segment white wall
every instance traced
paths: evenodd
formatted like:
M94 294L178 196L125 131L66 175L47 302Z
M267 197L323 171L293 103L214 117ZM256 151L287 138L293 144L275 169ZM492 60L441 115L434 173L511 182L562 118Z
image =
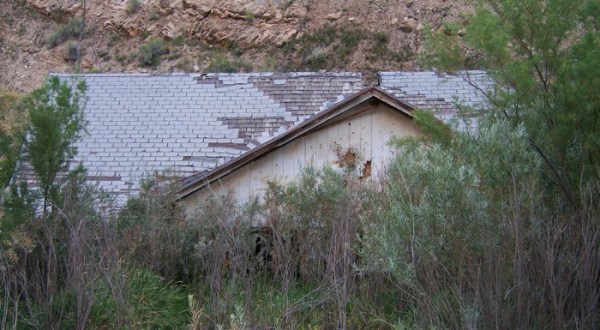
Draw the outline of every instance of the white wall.
M344 154L351 149L358 155L357 170L360 174L367 161L371 162L371 176L374 177L384 172L386 165L393 156L395 151L393 147L388 146L389 140L393 137L413 136L419 134L411 119L381 103L377 105L372 105L365 111L344 119L332 119L330 124L308 134L300 137L285 145L244 166L206 187L185 198L182 202L188 215L193 215L195 211L208 194L225 194L231 190L238 203L244 203L257 196L261 198L266 190L268 181L289 182L297 177L302 167L311 164L316 167L327 165L339 167L338 154Z

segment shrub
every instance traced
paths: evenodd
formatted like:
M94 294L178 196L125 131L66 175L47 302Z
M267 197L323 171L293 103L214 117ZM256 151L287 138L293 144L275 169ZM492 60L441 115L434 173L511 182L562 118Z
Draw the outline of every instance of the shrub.
M128 0L126 4L126 6L125 10L128 15L131 15L135 13L139 10L140 6L140 4L139 0Z
M112 47L118 44L121 38L120 37L118 34L112 32L108 32L108 40L107 45L108 47Z
M185 72L189 72L193 71L193 64L190 59L186 58L185 58L178 60L175 65L175 67Z
M67 40L73 38L77 37L82 31L83 22L83 18L78 17L74 17L68 21L66 25L60 25L53 30L47 37L46 42L49 48L53 48L57 46Z
M588 222L598 215L598 207L589 207L582 226L593 235L568 233L569 243L557 232L566 229L565 225L554 227L572 216L563 214L565 200L556 197L547 184L542 161L531 146L523 124L515 127L505 120L489 119L480 121L477 133L448 134L438 130L426 141L401 141L397 158L390 164L383 190L376 200L375 221L368 225L362 241L365 270L392 276L401 298L408 306L399 313L412 317L417 327L462 328L510 328L521 322L549 327L556 321L550 321L555 315L541 291L576 290L580 275L557 270L575 267L573 263L594 264L598 256L576 256L589 244L597 244L598 226ZM562 251L556 251L554 245L547 246L548 235L565 244ZM558 274L566 280L548 283L543 279Z
M143 66L157 66L160 62L160 56L166 53L167 50L162 39L158 38L154 38L149 42L140 46L138 50L138 58L140 62Z
M373 51L375 54L382 55L389 51L388 50L387 43L388 45L388 39L387 35L381 32L376 32L373 37L374 43Z
M156 7L152 7L148 12L148 16L149 20L154 21L159 19L160 17L160 13Z
M364 36L364 31L358 28L346 28L341 30L341 34L340 39L341 42L346 48L351 49L356 48L359 43Z
M245 21L249 24L252 24L255 18L256 17L254 12L249 9L248 8L245 12L244 17Z
M117 314L125 312L126 327L145 329L180 329L188 323L189 318L187 294L182 287L172 285L164 282L161 278L149 271L132 269L125 273L125 288L123 296L116 296L112 291L110 281L100 279L90 283L88 294L91 299L88 303L86 312L89 316L85 323L94 328L115 328L121 321L117 319ZM78 303L77 290L71 287L63 289L57 294L52 306L51 314L62 315L60 323L62 328L76 328L76 323L81 321L77 304ZM124 304L126 311L118 311L119 303ZM122 302L116 302L122 298Z
M27 30L25 26L26 25L21 24L18 29L17 32L18 35L21 36L25 34Z
M115 59L122 65L126 65L128 62L128 58L126 54L122 54L117 50L115 55Z
M22 114L27 112L22 110L22 103L19 102L20 98L19 94L0 89L0 153L3 157L0 157L0 188L5 189L10 181L17 163L22 144L24 141L24 134L26 121L26 117Z
M318 47L313 50L306 60L306 65L312 70L317 70L326 69L329 63L330 54L326 50L322 48Z
M346 59L354 53L360 42L368 37L368 32L361 29L349 26L341 26L327 25L310 33L307 33L298 38L292 40L283 47L287 53L295 53L299 62L295 65L301 68L306 67L312 70L331 69L344 66ZM294 66L293 69L298 69Z
M319 288L321 299L326 299L323 324L324 327L338 325L342 328L362 328L361 324L349 324L349 316L353 308L350 304L357 286L354 265L357 259L355 239L361 231L360 220L367 212L366 205L368 190L361 186L359 179L349 170L342 173L327 167L321 170L308 167L304 169L298 181L285 186L271 183L265 199L264 212L266 224L271 231L271 254L274 277L281 286L285 312L282 317L283 327L290 326L284 322L294 322L285 318L295 302L289 300L294 288L300 285L307 285ZM328 299L324 297L330 295L334 296Z
M250 64L245 62L240 59L229 60L225 55L221 54L217 54L212 57L210 62L204 71L207 72L232 73L243 71L249 72L253 69Z
M110 53L106 50L103 50L99 52L98 57L103 60L107 61L111 59Z
M186 37L180 35L171 40L171 43L176 46L180 46L186 44L187 42Z
M139 270L130 275L128 289L130 296L131 305L134 306L133 313L134 324L140 324L142 328L180 328L186 325L188 320L188 301L187 294L179 287L163 283L160 277L148 271L143 270Z
M221 54L217 54L211 58L211 60L208 66L205 71L210 72L217 72L232 73L237 72L237 69L232 62L228 60L225 56Z
M267 56L265 56L263 60L263 64L261 67L261 71L271 72L276 70L277 66L277 64L276 59L269 55Z
M65 54L64 58L68 61L76 61L78 57L77 47L77 43L73 42L74 41L69 41L66 45L65 50Z

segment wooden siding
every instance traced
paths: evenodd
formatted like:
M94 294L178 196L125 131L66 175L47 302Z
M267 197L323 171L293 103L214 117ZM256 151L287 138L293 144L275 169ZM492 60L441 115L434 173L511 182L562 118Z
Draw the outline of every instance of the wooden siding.
M370 161L371 177L376 177L385 171L385 166L394 155L394 148L387 145L392 137L413 136L419 134L410 118L382 103L365 105L345 118L334 118L320 127L280 147L234 171L226 176L180 201L184 206L187 214L192 216L203 200L212 194L222 195L231 192L238 203L245 203L257 197L262 199L267 187L267 181L289 182L297 178L302 168L308 165L319 167L327 165L336 168L341 168L339 158L351 151L357 155L357 173L361 173L365 164Z

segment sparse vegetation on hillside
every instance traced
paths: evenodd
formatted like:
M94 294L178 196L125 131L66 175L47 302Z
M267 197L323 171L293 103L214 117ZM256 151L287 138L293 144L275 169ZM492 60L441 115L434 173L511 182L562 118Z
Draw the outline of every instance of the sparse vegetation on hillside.
M367 60L376 62L389 61L400 63L409 59L413 55L406 48L396 51L389 48L387 36L381 32L372 33L359 27L347 25L327 25L321 28L293 39L283 46L284 53L293 60L283 65L286 70L333 70L345 67L352 56L358 51L360 46L365 47L362 51L365 55Z
M49 48L53 48L57 46L70 39L77 38L81 31L83 24L83 19L79 17L75 17L70 19L69 19L67 23L63 25L60 25L50 32L47 38L47 44Z
M203 70L206 72L212 72L233 73L242 71L245 72L252 72L252 66L248 63L239 58L230 60L225 55L220 53L216 53L210 60L209 65Z
M131 15L135 13L139 10L141 5L139 1L140 0L127 0L126 7L125 9L128 15Z
M167 52L167 48L164 43L162 39L156 38L144 44L139 47L138 52L138 58L140 63L144 66L156 66L160 63L161 55L163 55Z
M198 44L209 45L229 59L247 63L246 67L265 70L264 58L270 56L276 63L265 66L274 70L341 70L360 71L368 77L379 69L416 69L413 53L421 47L422 34L418 28L420 22L429 21L436 27L440 19L457 19L456 14L466 0L452 0L440 5L419 2L359 1L342 2L327 0L316 6L309 6L307 1L276 1L248 2L240 12L236 1L221 1L216 3L213 13L198 22L191 13L198 10L198 17L205 15L202 8L188 2L154 2L146 7L142 1L124 1L117 3L86 2L86 13L105 13L99 16L86 14L86 30L79 49L85 49L78 62L82 71L117 71L153 70L163 72L184 68L200 71L209 65L210 59L195 60L203 50ZM0 77L0 84L22 91L30 91L50 72L74 70L73 65L67 60L70 56L66 51L61 54L51 49L62 44L76 34L68 17L83 17L82 6L71 6L64 2L52 3L25 1L0 2L0 32L0 39L4 39L0 67L6 74ZM172 54L181 54L178 58L163 56L157 66L130 56L138 51L139 46L154 38L164 38ZM331 27L335 30L331 44L319 43L310 44L311 35L320 34ZM192 66L175 65L182 59L193 62ZM410 29L403 28L405 19L398 19L405 16L411 21ZM10 83L18 77L28 77L17 81L16 87ZM176 39L185 39L185 43L176 43ZM22 65L10 65L18 60ZM388 36L380 39L376 34ZM306 48L302 40L309 41ZM39 49L44 42L47 48ZM243 50L243 55L238 55L238 50ZM47 35L41 41L39 35Z

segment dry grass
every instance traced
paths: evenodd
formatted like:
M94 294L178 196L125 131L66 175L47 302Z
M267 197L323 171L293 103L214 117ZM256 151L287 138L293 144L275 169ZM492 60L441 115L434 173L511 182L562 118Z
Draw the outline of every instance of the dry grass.
M4 89L0 89L0 128L6 132L10 134L13 130L16 124L22 123L26 121L27 119L26 111L18 111L17 106L17 101L21 99L22 94Z

